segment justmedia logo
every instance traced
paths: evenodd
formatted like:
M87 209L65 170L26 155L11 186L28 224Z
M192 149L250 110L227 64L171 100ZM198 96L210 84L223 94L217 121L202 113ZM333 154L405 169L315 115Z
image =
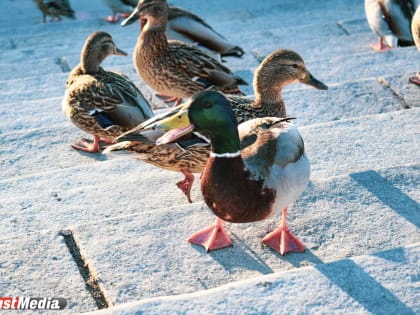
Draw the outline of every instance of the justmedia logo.
M46 297L40 298L42 297L0 297L0 309L30 310L60 310L65 308L67 304L67 300L63 298Z

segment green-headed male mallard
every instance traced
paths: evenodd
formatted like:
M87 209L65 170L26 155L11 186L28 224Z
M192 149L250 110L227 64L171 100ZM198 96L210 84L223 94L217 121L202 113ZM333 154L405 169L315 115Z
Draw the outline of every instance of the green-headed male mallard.
M413 45L413 39L410 30L411 20L416 9L420 2L420 0L365 0L365 12L368 23L373 32L379 37L378 43L369 45L375 50L381 51L400 46L408 46Z
M74 12L70 5L69 0L34 0L34 1L38 8L42 13L43 17L41 22L46 23L46 17L51 16L53 20L57 20L57 21L61 20L61 16L66 16L70 18L75 19Z
M419 6L416 11L413 17L411 25L411 29L413 37L414 42L416 46L420 53L420 6ZM411 82L417 85L420 85L420 74L419 71L415 77L411 77L410 80Z
M286 109L282 97L282 91L285 86L296 82L306 84L321 90L327 90L327 86L318 80L306 69L303 59L295 51L281 49L275 51L265 58L255 72L253 85L255 94L255 99L230 95L227 96L238 123L251 119L269 116L278 117L286 117ZM111 153L116 150L120 153L128 153L132 157L146 162L167 170L180 171L185 175L185 179L177 183L178 187L186 194L191 203L190 192L194 179L193 173L199 173L203 170L210 152L210 146L205 140L195 137L166 145L156 146L155 142L164 132L157 130L146 130L154 124L180 110L182 105L167 113L157 116L124 134L116 139L117 143L107 148L103 153Z
M200 180L201 191L205 202L217 217L215 225L194 234L189 238L189 242L204 246L207 251L221 248L231 245L231 240L223 228L223 221L238 223L254 222L265 219L274 214L282 213L282 219L278 228L264 237L263 242L282 255L290 251L303 252L305 247L288 229L286 223L287 207L299 197L308 183L310 174L310 164L304 150L304 143L296 127L284 118L266 117L246 121L238 126L228 98L216 91L205 91L195 94L183 108L187 113L189 119L179 119L177 114L160 122L156 127L169 128L178 128L168 132L156 141L160 145L170 142L194 130L208 137L211 142L211 153Z
M95 136L92 145L83 140L72 146L76 149L91 152L98 152L101 139L109 143L116 137L126 131L136 126L145 120L153 116L153 112L148 102L134 84L123 74L104 70L100 65L103 60L111 55L121 55L126 56L127 54L116 46L111 36L105 32L99 31L91 34L87 39L81 53L81 63L71 71L66 84L66 91L62 103L64 113L77 127Z
M169 8L165 0L140 0L133 12L122 24L124 26L132 23L140 18L142 29L134 50L134 63L137 71L143 81L163 96L169 97L166 101L176 101L177 106L182 99L209 87L231 94L244 95L239 89L238 85L247 83L225 66L196 47L177 41L168 41L166 34L166 28L168 20Z

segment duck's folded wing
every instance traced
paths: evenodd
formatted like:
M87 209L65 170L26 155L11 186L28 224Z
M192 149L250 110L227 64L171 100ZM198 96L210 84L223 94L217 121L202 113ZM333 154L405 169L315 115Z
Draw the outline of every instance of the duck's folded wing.
M184 72L189 74L191 79L203 85L204 89L213 85L220 87L229 87L234 85L247 84L242 78L232 73L231 70L216 60L195 47L179 43L175 41L170 41L169 50L169 54L173 56L174 65Z

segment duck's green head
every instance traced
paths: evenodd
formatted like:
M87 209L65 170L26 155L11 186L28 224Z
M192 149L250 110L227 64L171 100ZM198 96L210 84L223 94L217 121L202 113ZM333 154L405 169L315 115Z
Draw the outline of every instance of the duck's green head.
M196 131L209 138L212 144L212 150L216 153L236 153L239 149L239 139L237 129L237 122L229 101L222 93L214 91L202 91L192 96L182 107L180 111L156 124L156 127L167 130L172 129L158 140L158 144L162 144L171 142L192 131Z

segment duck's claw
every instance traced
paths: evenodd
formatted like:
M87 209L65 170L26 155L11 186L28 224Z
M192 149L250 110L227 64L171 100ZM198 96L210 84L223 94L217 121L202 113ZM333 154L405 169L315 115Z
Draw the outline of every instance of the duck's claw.
M188 240L190 243L202 246L206 249L207 252L213 250L220 249L231 246L232 242L229 236L223 228L224 222L217 218L215 224L190 236Z

